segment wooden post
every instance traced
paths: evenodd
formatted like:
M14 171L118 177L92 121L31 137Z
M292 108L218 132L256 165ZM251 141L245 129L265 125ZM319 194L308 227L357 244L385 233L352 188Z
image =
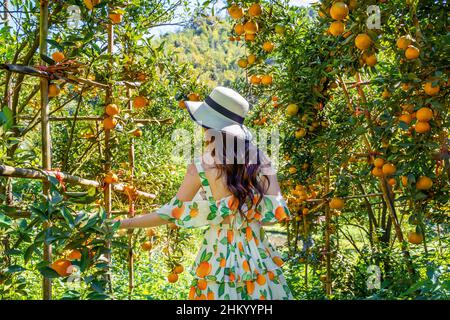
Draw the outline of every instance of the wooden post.
M48 79L40 78L41 110L41 129L42 151L42 168L45 170L51 170L51 141L49 116L48 91L49 82ZM48 34L48 0L40 0L40 9L39 32L40 36L39 41L39 51L40 55L47 55L47 42L46 42ZM52 283L50 278L43 277L43 300L52 300ZM44 261L51 263L52 259L52 246L44 243L43 254ZM43 181L43 193L49 197L50 184L47 181ZM41 63L43 66L46 62L41 59Z
M111 162L112 158L111 155L110 146L111 130L105 128L104 130L105 138L104 136L105 148L104 152L105 158L104 172L107 173L111 170ZM104 190L104 202L106 213L108 220L111 216L112 208L111 198L112 194L112 189L111 184L106 184ZM108 54L112 55L114 43L114 28L112 24L108 23L107 27L108 37ZM106 88L105 103L107 105L112 103L112 98L113 92L111 83L109 84L107 90ZM112 291L111 276L111 255L109 252L106 256L109 265L108 272L107 280L109 284L110 293ZM106 245L107 249L111 250L111 243L108 242ZM110 59L109 66L112 71L112 59Z
M129 300L131 300L134 287L134 264L133 241L133 233L129 231L128 236L128 254L129 288ZM133 185L134 179L134 165L135 157L134 138L135 137L131 136L129 151L129 156L130 178L130 184ZM134 195L129 195L129 208L128 217L131 218L135 216ZM131 114L133 107L131 96L131 92L130 88L127 88L128 108Z

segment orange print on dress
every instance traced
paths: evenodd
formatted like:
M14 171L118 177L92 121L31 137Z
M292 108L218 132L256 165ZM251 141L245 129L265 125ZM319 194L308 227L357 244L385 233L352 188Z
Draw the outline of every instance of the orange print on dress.
M215 298L214 293L213 291L209 291L207 294L207 300L214 300Z
M267 273L270 280L273 281L275 277L275 275L272 271L268 271Z
M176 219L180 219L180 217L181 217L183 213L185 208L183 204L182 207L177 207L173 208L171 213L172 217Z
M246 238L249 243L252 240L253 236L252 230L251 227L246 227Z
M199 212L198 208L192 208L189 214L190 214L191 218L195 218L198 214Z
M274 258L273 256L273 260L276 265L280 267L281 266L282 266L284 262L283 261L279 256L275 256Z
M196 274L199 278L203 278L210 274L211 270L212 270L212 266L209 262L205 261L202 261L197 268L196 273Z
M261 275L263 274L258 274L256 281L258 285L262 286L263 285L266 283L266 280L265 276Z
M246 281L247 294L252 295L254 291L255 287L254 281Z
M203 279L199 279L197 283L197 288L201 290L205 290L207 286L207 281Z
M233 211L234 211L238 209L239 202L237 198L233 195L228 201L228 206L232 212Z
M226 265L226 259L225 258L221 258L219 266L222 268L224 268Z
M188 299L193 300L195 297L196 290L194 286L193 285L190 289Z
M227 237L228 243L232 243L233 241L234 234L233 230L227 230Z
M242 242L239 242L238 244L238 248L242 253L244 250Z
M247 260L244 260L242 264L242 267L245 272L249 272L250 270L249 264Z

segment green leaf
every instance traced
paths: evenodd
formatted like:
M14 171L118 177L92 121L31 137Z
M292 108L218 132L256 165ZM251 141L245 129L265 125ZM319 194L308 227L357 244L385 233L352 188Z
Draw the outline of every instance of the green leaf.
M11 226L13 221L8 217L4 214L0 213L0 227L6 228Z
M13 123L13 118L12 111L6 106L5 105L0 113L0 124L3 125L4 125L6 131L12 127Z
M264 208L268 211L273 211L273 204L271 200L269 199L271 198L265 197L264 198L264 203L266 208Z
M10 267L9 265L7 269L6 267L6 273L15 273L25 271L26 269L19 265L11 265Z
M50 278L58 278L59 276L57 272L48 266L46 266L38 268L39 272L45 277Z

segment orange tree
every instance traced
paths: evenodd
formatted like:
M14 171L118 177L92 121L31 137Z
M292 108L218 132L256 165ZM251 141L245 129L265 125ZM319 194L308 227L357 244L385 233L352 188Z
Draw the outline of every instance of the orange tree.
M255 126L280 126L283 134L282 148L284 155L282 170L283 188L296 219L287 225L289 251L292 264L291 283L303 297L327 295L341 297L368 296L372 294L383 296L410 296L445 297L448 293L448 279L440 275L448 262L445 252L449 240L444 236L448 226L449 162L448 137L448 50L445 46L447 28L443 3L432 1L351 1L322 1L311 8L295 8L280 2L260 2L248 1L228 3L228 13L235 24L231 32L233 37L239 37L247 50L247 56L237 58L238 65L246 70L248 83L245 88L249 96L262 97L252 112ZM372 291L366 282L378 278L382 283L383 291ZM326 290L308 290L322 287Z

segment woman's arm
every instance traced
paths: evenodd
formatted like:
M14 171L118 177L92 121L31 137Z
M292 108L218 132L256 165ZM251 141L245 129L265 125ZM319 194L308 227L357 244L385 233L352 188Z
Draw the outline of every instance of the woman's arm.
M194 164L190 164L187 169L184 179L178 191L176 196L178 200L183 201L191 201L194 197L198 191L201 185L201 182ZM168 221L160 217L157 212L152 212L147 214L141 215L137 217L121 220L119 228L123 229L146 228L160 226L168 223Z

